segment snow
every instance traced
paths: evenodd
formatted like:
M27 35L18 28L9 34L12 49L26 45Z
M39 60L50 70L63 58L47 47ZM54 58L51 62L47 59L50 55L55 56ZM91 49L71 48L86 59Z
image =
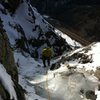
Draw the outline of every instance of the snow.
M10 95L10 99L18 100L17 99L16 92L15 91L13 82L10 75L6 72L6 70L2 64L0 64L0 80L2 84L3 85ZM1 99L0 98L0 100L1 100Z
M44 29L44 32L48 30L48 24L44 24L42 20L43 19L41 15L40 17L40 14L35 11L37 10L35 10L30 6L33 11L33 12L34 13L29 12L28 8L29 8L28 4L25 2L23 3L21 3L18 8L15 14L12 16L8 13L6 14L8 15L2 14L0 11L0 16L3 21L4 29L5 29L8 36L10 40L10 44L14 45L15 43L15 39L17 39L21 37L18 35L22 33L18 33L16 29L13 28L16 24L21 25L21 26L23 29L25 33L25 35L27 38L28 39L35 37L35 39L38 35L38 30L37 30L33 32L32 29L36 28L35 27L35 25L39 25L42 29L43 31ZM33 14L34 14L35 17L37 17L35 23L33 23L33 19L34 21L35 19L32 18ZM31 16L27 15L30 13L31 13ZM12 28L9 24L13 25L13 26ZM32 23L29 22L32 21Z
M21 25L24 30L25 34L27 38L27 39L31 37L34 37L35 34L33 34L32 30L32 26L34 29L34 24L32 24L27 20L34 20L29 16L28 15L29 11L28 10L28 5L25 3L21 3L23 4L20 4L19 8L17 10L15 15L14 20ZM33 32L35 33L37 32Z
M6 31L6 33L9 39L10 43L12 47L12 48L16 49L17 45L16 47L16 40L21 39L23 38L21 37L25 37L24 46L25 44L26 49L28 49L28 51L32 54L37 50L38 55L39 59L41 56L41 52L43 48L47 46L47 43L44 43L46 44L39 46L41 47L34 47L33 48L32 43L28 43L30 42L30 39L35 39L33 38L43 40L43 39L45 40L47 39L44 34L53 26L51 25L44 19L43 18L37 11L36 9L29 4L29 6L25 0L24 1L24 2L20 4L13 16L11 16L8 11L6 15L4 14L0 11L0 15L2 22L3 20L3 26L5 27L3 27ZM66 42L70 43L67 45L71 45L74 48L73 46L81 46L73 40L71 38L66 35L66 36L62 33L56 29L58 31L55 31L58 35L66 38ZM52 35L48 40L49 41L51 45L55 45L56 38ZM16 25L21 27L22 31L22 32L17 31ZM42 29L42 33L40 34L38 27L37 29L36 26L36 25L40 25L38 26ZM40 37L41 34L44 35ZM51 49L53 49L56 47L54 46L55 47ZM35 30L34 32L33 29ZM33 17L34 15L34 19ZM32 10L29 10L30 9ZM36 31L35 29L36 28Z
M96 91L97 99L95 100L100 100L100 91Z
M92 47L90 51L89 50L88 55L92 54L93 56L93 62L94 60L93 65L96 66L100 66L100 59L99 61L100 57L100 43L99 42L97 43L93 46Z
M57 29L55 29L55 32L63 38L65 39L68 44L74 47L74 46L81 47L82 47L82 45L74 40L73 40L68 36Z
M45 99L44 99L41 97L35 94L34 85L32 85L27 81L30 79L32 79L36 77L34 76L38 76L39 73L43 74L44 72L43 68L40 66L44 66L43 65L36 61L34 60L36 59L31 58L30 55L29 56L26 52L27 57L23 56L20 52L14 52L14 56L16 64L19 65L19 69L18 67L19 73L19 84L29 93L27 94L26 95L26 100L32 100L36 99L43 100L47 100ZM43 76L45 75L41 75L41 77Z
M53 73L52 72L48 73L47 78L48 76L48 89L50 96L50 100L66 100L67 97L67 100L88 100L85 98L85 94L84 96L85 92L82 96L83 97L82 99L80 94L79 94L81 89L84 89L84 92L89 91L87 90L91 90L95 91L96 81L93 81L95 82L92 81L96 79L94 77L93 79L91 75L92 80L89 79L89 77L85 78L83 76L81 73L73 73L71 76L70 74L66 68L63 67L61 68L60 69L55 72L57 73L53 72L56 74L54 78L53 76L51 79L50 75L51 77ZM45 80L43 84L43 82L38 84L40 87L44 88L45 86L45 89L40 90L42 91L39 93L37 88L36 90L40 96L41 94L42 97L48 98L49 97L45 95L45 91L43 94L43 90L46 91L47 91L46 88L45 82ZM42 92L42 96L41 93Z
M40 26L44 32L47 32L49 27L48 28L48 24L45 20L46 24L44 24L42 20L43 20L43 17L33 9L33 8L30 4L30 6L34 13L35 17L36 19L37 17L36 21L36 25L40 25Z
M17 31L10 27L8 23L11 22L9 23L13 23L13 21L10 15L8 14L9 15L5 15L1 14L1 18L3 21L4 29L5 29L11 44L14 45L15 43L15 39L18 38L19 38L18 33Z
M4 8L0 3L0 9L4 9Z
M48 94L50 95L50 100L66 100L67 97L67 100L88 100L85 95L85 93L89 90L96 91L95 94L97 95L97 99L95 100L100 100L100 93L96 88L99 83L99 82L95 76L90 74L85 70L77 67L77 69L73 71L69 70L66 66L66 64L61 64L61 66L59 69L52 71L48 70L48 74L46 68L43 68L43 65L41 61L37 62L36 60L32 58L27 54L26 53L27 57L25 57L19 52L14 52L15 62L19 64L19 82L24 89L29 93L25 95L27 100L32 100L36 99L41 100L48 100L49 97ZM93 46L92 47L91 53L96 53L93 51L98 50L95 48L99 48L99 43L98 43ZM88 67L88 70L92 70L91 65L89 68L87 63L84 66ZM82 89L84 90L84 92L83 94L79 91ZM79 51L83 49L84 48L79 48L81 49L76 51ZM54 61L53 59L51 63L54 63L55 59ZM75 50L74 52L76 52ZM74 66L74 63L73 64Z
M89 55L93 54L92 55L93 62L91 63L82 64L77 61L79 60L70 61L68 62L67 60L65 64L61 64L61 66L59 69L52 71L49 70L49 68L43 68L43 65L40 59L37 61L28 54L26 52L24 57L21 52L15 51L14 50L14 54L15 62L18 67L19 79L19 83L27 92L27 94L25 94L26 100L36 100L34 99L43 100L48 100L48 94L50 94L50 100L66 100L67 97L67 100L89 100L85 97L85 93L81 95L80 90L83 89L84 89L85 92L89 90L91 90L95 91L95 88L99 83L95 76L88 73L87 74L87 70L94 70L94 72L99 65L100 67L100 60L99 62L100 56L100 52L99 47L100 49L100 44L99 42L91 46L91 50L88 51L90 52L84 53L86 52L82 49L86 49L82 45L61 32L61 31L55 29L56 34L57 34L66 40L66 42L72 46L72 47L75 46L82 47L82 48L70 52L67 56L70 56L78 52L83 53ZM5 29L10 41L10 44L13 45L15 44L15 40L21 38L21 34L19 33L13 28L9 26L9 23L14 26L17 24L21 25L25 33L25 37L26 35L27 39L34 38L34 37L37 38L38 34L38 30L37 30L33 32L32 30L35 26L36 25L40 25L40 26L44 33L49 28L48 23L44 24L42 20L43 20L43 18L36 10L36 9L30 6L33 12L34 16L36 17L35 24L29 22L29 20L33 22L32 15L30 16L28 15L29 11L28 10L28 6L26 2L25 2L21 4L20 4L14 16L11 16L8 12L7 15L5 15L0 12L0 16L3 21L4 29ZM0 64L0 79L9 93L12 100L13 97L16 100L17 100L16 95L16 93L13 86L15 86L14 85L11 79L10 75L8 75L6 71L3 66L3 65ZM68 69L66 64L68 64L71 66L77 66L77 69L72 71ZM100 100L100 91L96 90L97 98L96 100ZM52 59L52 64L62 57L56 59ZM55 41L52 36L50 41L52 42L51 44ZM41 45L40 52L45 45L45 43L42 47ZM4 8L1 6L0 4L0 8ZM86 69L83 69L83 65L84 67ZM47 72L48 69L48 74Z
M38 33L39 30L37 28L37 30L33 32L32 30L34 29L36 25L39 25L40 27L44 33L48 31L49 30L49 26L53 27L51 26L53 25L51 25L45 20L43 18L37 11L35 8L30 5L28 5L24 0L24 3L21 3L13 16L11 16L7 11L7 15L3 14L0 11L0 16L3 21L4 29L5 29L10 41L11 46L12 45L15 45L15 41L16 39L20 39L21 38L21 34L20 32L16 32L18 31L12 27L16 26L16 24L21 26L23 30L25 33L26 38L28 39L33 38L37 38L39 34L38 35L39 31ZM65 41L68 42L70 45L75 46L76 46L76 45L80 47L81 45L75 41L71 39L71 38L66 35L63 34L63 33L56 29L55 32L60 35L67 40ZM54 41L55 41L53 37L52 37L50 41L52 41L51 45ZM32 16L35 16L35 19L32 18ZM29 6L31 10L31 13L29 10ZM30 17L28 14L30 13Z
M71 56L76 53L82 53L88 55L92 55L89 57L93 56L92 57L93 62L92 63L88 63L84 64L79 63L79 59L74 59L74 61L70 61L68 62L70 66L77 66L79 68L83 68L84 65L86 71L87 70L91 70L96 71L97 67L99 67L100 65L100 60L99 62L100 56L100 49L99 51L100 46L100 42L96 42L98 43L94 43L93 46L91 43L90 48L91 49L87 52L85 52L85 51L87 47L80 48L74 51L67 56Z

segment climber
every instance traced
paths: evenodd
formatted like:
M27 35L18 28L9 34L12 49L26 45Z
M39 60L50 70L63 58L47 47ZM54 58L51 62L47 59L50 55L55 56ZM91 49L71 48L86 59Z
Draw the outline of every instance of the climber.
M44 48L42 51L42 60L45 68L46 66L46 60L48 64L48 66L50 66L50 62L52 54L52 51L50 47L46 47L48 48Z

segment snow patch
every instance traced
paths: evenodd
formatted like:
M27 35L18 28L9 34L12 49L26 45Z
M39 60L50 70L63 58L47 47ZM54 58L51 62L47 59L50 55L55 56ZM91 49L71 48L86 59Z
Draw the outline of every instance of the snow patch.
M0 80L2 84L9 93L10 95L10 99L18 100L17 99L16 93L14 88L14 84L12 80L10 75L6 72L6 70L2 64L0 64ZM0 100L1 100L1 99L0 98Z
M63 38L65 39L68 44L74 47L77 46L78 47L82 47L82 45L74 40L73 40L67 35L61 32L60 30L56 29L55 28L55 32Z

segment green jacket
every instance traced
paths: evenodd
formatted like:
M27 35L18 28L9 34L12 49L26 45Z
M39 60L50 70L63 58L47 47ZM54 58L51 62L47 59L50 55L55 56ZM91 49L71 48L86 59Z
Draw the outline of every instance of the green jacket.
M44 57L51 58L52 54L52 52L51 48L44 48L42 52L42 56Z

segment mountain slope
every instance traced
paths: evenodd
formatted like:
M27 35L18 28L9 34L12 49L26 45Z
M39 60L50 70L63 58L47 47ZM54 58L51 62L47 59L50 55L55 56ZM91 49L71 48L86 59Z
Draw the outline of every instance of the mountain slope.
M66 27L67 28L71 31L88 41L92 43L93 42L100 41L99 35L100 31L99 29L100 23L100 17L99 19L100 13L100 1L98 0L80 0L82 1L74 0L59 0L55 1L51 0L42 0L44 1L36 0L30 0L33 2L31 2L33 6L35 6L38 10L39 8L40 13L44 14L45 16L45 14L51 17L60 21L61 23L59 24L62 24L63 23Z
M25 100L24 92L20 85L19 86L18 79L18 71L15 64L14 59L13 53L11 48L10 45L8 38L4 31L4 29L3 31L0 27L0 97L3 99L0 99L1 100L12 100L10 99L19 100Z
M54 56L56 56L60 54L60 55L66 50L68 51L72 49L72 48L61 36L56 33L54 28L46 21L43 18L37 11L37 10L28 3L25 1L22 3L20 3L19 7L13 15L9 13L9 12L5 10L5 8L1 6L1 10L0 15L1 19L3 22L4 27L3 28L5 29L10 41L10 44L16 48L21 48L21 50L23 50L31 54L31 56L38 58L40 57L41 50L42 50L44 46L51 46L54 53L53 57ZM5 15L3 12L1 11L5 11ZM37 54L37 55L34 54L38 53Z
M94 43L89 46L78 49L69 53L65 53L61 58L61 56L57 59L56 60L52 59L51 62L52 64L57 63L55 64L59 63L59 67L57 64L58 69L53 70L49 70L49 68L44 68L42 67L42 63L36 61L28 55L27 57L23 56L21 53L15 52L14 54L15 60L18 64L19 66L18 70L19 70L20 79L20 83L25 90L30 94L25 96L28 98L26 99L30 100L32 97L32 100L36 99L41 100L49 100L47 99L54 100L66 100L67 97L67 100L89 100L87 99L94 100L99 100L100 98L99 83L100 85L100 69L99 64L100 66L99 60L100 54L99 56L100 51L98 51L99 47L100 47L100 43ZM98 56L98 62L97 59L96 59ZM92 58L91 56L92 54Z
M3 84L0 84L0 99L4 100L8 100L12 99L17 100L23 100L28 98L28 99L32 98L27 95L31 94L29 92L31 87L27 84L21 84L21 82L25 81L27 83L25 75L27 76L28 71L32 71L31 68L28 70L29 66L26 66L27 63L26 64L24 68L23 66L19 65L19 61L21 59L16 57L13 60L13 53L15 54L16 51L18 55L18 52L24 57L28 57L29 56L32 61L32 65L33 68L39 66L39 65L34 59L30 57L30 55L35 58L40 58L42 49L47 46L51 46L54 54L53 53L53 57L60 55L65 51L69 51L73 49L77 45L75 44L80 45L73 40L71 38L66 36L67 38L66 40L62 38L63 34L56 29L52 27L49 23L44 20L42 16L38 13L36 9L29 4L29 3L24 0L25 1L21 2L17 0L16 1L16 3L18 1L18 4L16 4L16 8L13 4L13 6L9 6L15 1L12 0L11 1L9 0L8 1L4 0L5 1L0 1L0 52L1 50L0 57L0 71L4 72L5 73L0 73L0 82ZM25 86L30 87L28 91L23 90L22 87L25 89L24 85ZM6 79L8 79L9 84L6 84ZM23 67L24 71L22 72L20 68ZM24 64L25 64L25 60L26 58L24 60L22 59ZM34 88L32 88L32 93L34 92ZM33 64L34 64L38 64L34 66ZM31 64L30 65L31 62L29 62L30 66ZM36 74L36 70L34 70L35 72ZM67 41L70 40L71 42ZM34 97L33 94L32 97ZM18 68L18 72L17 70ZM25 93L25 97L24 95ZM27 61L28 59L26 61L27 62Z
M54 28L48 23L44 20L42 16L38 13L36 9L32 7L31 6L28 2L24 1L18 6L18 7L13 14L6 9L0 3L0 18L2 23L3 21L3 25L0 25L0 27L3 26L3 29L4 28L9 39L11 47L12 47L15 61L14 65L16 64L18 70L18 74L17 78L19 78L19 80L17 80L22 87L17 86L21 89L20 90L16 90L16 94L18 94L18 100L24 100L24 96L23 98L21 98L19 93L20 91L23 95L22 89L23 88L25 92L25 99L28 100L48 100L49 98L52 100L66 100L66 98L69 100L89 100L87 99L94 100L99 100L100 93L99 89L99 85L100 81L98 76L100 76L99 71L100 73L98 65L99 66L100 65L99 60L96 59L98 55L98 59L99 59L99 53L100 43L96 43L91 45L90 46L81 48L74 51L75 45L76 46L81 46L77 42L73 40L69 37L58 30ZM54 51L54 55L52 56L57 56L57 58L55 58L51 59L51 65L55 64L58 69L54 68L57 70L52 71L48 70L51 68L43 68L43 65L40 59L38 60L34 59L34 53L39 55L40 56L36 58L40 58L42 48L46 46L51 46L53 51ZM12 90L11 92L11 89L8 90L8 84L4 84L7 85L6 88L3 83L2 85L4 86L0 86L7 89L8 95L11 94L8 98L10 99L10 96L14 98L12 99L16 99L16 95L15 97ZM2 78L3 74L0 73L0 82L2 82L1 81L5 83L5 81L3 77ZM5 43L1 48L2 52L5 51L6 47L3 47L6 43L4 42ZM7 61L7 57L6 60L1 57L2 58L4 63L8 62ZM1 33L2 36L1 41L2 43L3 41L2 39L5 35ZM0 69L3 70L4 68L1 69L1 66L5 67L6 68L4 65L0 65ZM8 73L8 71L5 75L9 77ZM1 91L0 95L0 99L2 98ZM4 54L2 53L5 58L6 56L4 52ZM13 68L12 73L15 72ZM2 51L2 47L5 48ZM11 55L11 54L7 52L7 54ZM10 63L9 58L8 63L9 64ZM11 79L9 79L11 83L12 83ZM13 81L15 85L17 83ZM12 87L12 84L9 85ZM60 55L59 57L58 59L58 55ZM12 74L11 77L13 76ZM0 90L2 89L1 87Z

